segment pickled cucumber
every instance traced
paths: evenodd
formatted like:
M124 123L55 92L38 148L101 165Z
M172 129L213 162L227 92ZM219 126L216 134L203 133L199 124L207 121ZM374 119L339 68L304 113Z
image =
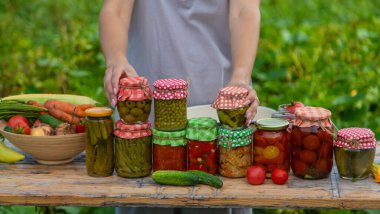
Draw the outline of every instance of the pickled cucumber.
M119 101L117 105L117 108L121 119L126 123L134 124L137 123L142 123L146 122L149 118L150 113L151 109L151 105L152 101L147 99L148 100L136 101Z
M217 112L219 120L222 125L222 126L227 127L234 130L240 129L245 127L246 117L245 119L245 114L249 106L247 106L237 109L217 109Z
M187 122L187 101L185 97L184 99L180 99L164 100L159 99L155 100L155 109L154 107L155 115L155 126L158 130L165 131L173 131L180 130L186 128Z

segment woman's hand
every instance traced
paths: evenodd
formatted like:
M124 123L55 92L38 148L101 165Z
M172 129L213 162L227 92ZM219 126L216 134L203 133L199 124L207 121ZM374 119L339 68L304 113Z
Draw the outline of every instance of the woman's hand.
M119 82L120 78L125 77L134 77L138 76L137 72L135 70L128 62L125 58L124 59L118 60L111 63L107 63L107 67L104 78L104 87L107 98L110 104L114 107L116 106L117 100L117 95L119 88Z

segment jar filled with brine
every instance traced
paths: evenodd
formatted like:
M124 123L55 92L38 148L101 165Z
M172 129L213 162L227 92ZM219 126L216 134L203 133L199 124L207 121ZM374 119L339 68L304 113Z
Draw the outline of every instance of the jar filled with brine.
M147 176L150 174L152 167L152 136L151 138L152 133L150 128L151 124L150 123L138 124L125 124L121 121L116 121L116 128L114 132L116 138L115 143L115 168L118 175L122 177L131 178L135 178Z
M206 117L202 117L198 118L193 118L188 121L188 126L186 130L186 136L188 143L188 170L200 170L214 175L217 171L217 145L216 141L217 137L217 122L215 119Z
M147 79L143 77L126 77L119 80L119 87L117 107L120 117L123 122L131 124L134 123L143 123L147 121L149 117L151 109L152 97L152 93L149 87L149 84Z
M256 121L256 126L257 130L253 133L253 153L254 157L253 164L263 166L267 173L267 177L271 177L271 173L274 169L279 168L289 171L290 167L290 133L288 132L289 122L285 120L281 119L271 118L264 118Z
M186 128L187 122L187 106L188 84L185 80L179 79L159 79L154 82L154 98L155 128L162 131L176 131L181 130Z
M329 110L318 107L304 107L302 108L297 108L295 112L296 119L293 127L291 139L292 143L291 167L294 174L298 177L306 179L320 179L328 177L331 171L333 164L333 143L334 129L330 119L331 113Z
M114 169L114 145L113 124L113 120L111 116L113 112L112 109L104 107L93 107L95 108L90 108L85 111L86 117L85 123L86 131L86 163L87 175L95 177L101 177L112 176Z
M212 106L213 108L217 109L217 113L219 120L221 124L224 128L228 128L234 130L243 129L246 125L246 119L245 114L250 105L246 105L246 98L248 95L248 91L246 88L231 86L227 86L229 87L222 88L219 92L218 96L214 102Z
M174 170L187 171L187 151L186 144L187 146L186 134L186 130L184 130L173 132L168 132L160 131L156 129L153 129L153 171L164 170Z
M218 170L220 175L227 177L233 178L244 177L248 169L252 164L252 136L253 130L249 127L242 130L234 131L224 128L220 128L219 131L218 147L219 165Z
M336 140L334 143L334 147L335 159L339 174L341 178L348 179L356 180L361 179L365 179L369 176L374 159L376 151L376 141L373 133L370 129L364 128L346 128L338 131Z

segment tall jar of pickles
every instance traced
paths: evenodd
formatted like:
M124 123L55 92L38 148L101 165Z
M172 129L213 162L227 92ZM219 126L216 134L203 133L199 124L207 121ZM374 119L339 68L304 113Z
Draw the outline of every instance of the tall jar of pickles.
M148 121L151 109L152 97L152 93L149 87L149 84L147 79L143 77L127 77L120 79L119 84L118 98L117 107L121 120L125 123L131 124L136 123L143 123Z
M153 129L153 171L164 170L172 170L187 171L187 159L186 157L187 153L186 149L187 145L186 136L186 130L177 131L173 132L168 132L160 131L156 129Z
M176 131L185 129L187 124L187 106L188 84L185 80L179 79L159 79L154 82L154 95L155 103L154 101L155 124L155 128L161 131Z
M252 136L253 130L249 127L243 130L233 131L229 129L221 128L219 130L218 150L219 155L219 166L218 168L219 174L225 177L236 178L245 176L248 169L252 164Z
M114 147L113 124L113 120L111 116L113 112L112 109L104 107L93 107L95 108L90 108L85 111L86 117L85 123L86 131L86 163L87 175L95 177L101 177L112 176L114 169Z
M254 165L259 165L265 168L267 173L267 177L271 177L271 172L276 168L280 168L289 171L290 169L290 134L287 130L289 123L288 121L282 119L272 118L264 118L256 121L256 126L257 130L253 133L253 142Z
M293 128L291 139L292 143L291 166L293 173L298 177L305 179L320 179L328 177L332 169L333 163L333 143L334 129L330 119L331 113L329 110L318 107L305 107L301 108L297 108L295 112L295 117L296 117Z
M212 106L213 108L217 109L217 113L219 120L221 124L224 128L228 128L232 130L236 130L245 128L246 121L245 114L250 105L246 105L246 98L248 94L248 90L246 88L231 86L227 86L229 87L222 88L219 92L218 96L214 102Z
M150 174L152 167L152 136L151 138L152 133L150 127L150 123L136 124L125 124L120 120L116 122L116 129L114 130L115 140L115 168L118 175L122 177L131 178L135 178L147 176Z

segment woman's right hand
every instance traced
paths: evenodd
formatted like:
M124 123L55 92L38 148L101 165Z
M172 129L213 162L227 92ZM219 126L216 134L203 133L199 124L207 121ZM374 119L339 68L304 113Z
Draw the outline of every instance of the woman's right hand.
M138 75L134 68L130 65L125 57L122 58L111 62L107 62L107 67L104 78L104 89L108 100L110 104L114 107L116 106L117 100L117 95L119 88L119 82L120 78L125 77L134 77L138 76Z

